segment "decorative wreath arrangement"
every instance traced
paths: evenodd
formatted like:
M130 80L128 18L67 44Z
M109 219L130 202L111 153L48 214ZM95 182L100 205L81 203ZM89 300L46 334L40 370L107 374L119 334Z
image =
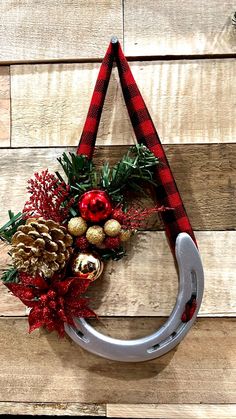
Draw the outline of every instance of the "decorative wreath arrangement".
M76 153L64 153L58 160L64 173L51 173L47 170L36 174L28 182L29 199L25 204L23 210L16 215L9 211L9 220L0 230L0 238L10 245L9 253L12 259L12 265L2 274L2 280L9 290L29 308L29 332L42 326L49 331L57 331L60 337L67 332L75 342L92 352L111 359L126 361L139 361L153 358L167 352L183 338L191 326L200 307L203 291L203 270L194 234L158 135L132 74L130 68L117 39L112 39L102 63L79 145ZM179 270L179 294L174 308L166 324L154 334L137 340L125 341L113 339L97 332L83 319L97 316L89 306L89 301L85 294L89 286L102 274L105 262L110 259L118 260L125 256L125 243L140 229L144 228L149 217L155 213L160 214L171 249L176 259ZM106 161L99 170L92 159L100 119L114 59L116 60L125 101L138 143L130 149L113 168ZM144 193L146 184L155 189L158 205L148 209L130 203L130 192Z
M105 261L111 259L118 260L125 255L124 245L139 228L143 228L148 217L153 213L166 210L164 206L142 209L127 205L126 194L133 190L143 192L140 184L144 182L154 185L154 170L159 161L143 144L131 147L118 163L112 168L107 161L100 170L96 170L95 164L84 155L68 154L64 153L58 160L64 172L66 180L57 172L53 175L46 170L41 173L35 173L34 178L28 181L29 200L25 204L22 212L15 215L9 210L10 221L0 229L0 238L11 245L10 253L13 265L3 273L2 280L15 296L19 298L30 309L29 318L30 331L43 326L49 331L56 330L60 336L64 336L64 322L74 325L73 316L91 317L96 315L88 306L87 298L81 296L88 289L89 285L101 275Z

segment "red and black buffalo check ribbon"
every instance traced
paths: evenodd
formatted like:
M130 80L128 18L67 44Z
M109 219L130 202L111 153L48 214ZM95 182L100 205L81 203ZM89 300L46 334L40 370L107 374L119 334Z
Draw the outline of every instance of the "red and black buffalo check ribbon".
M158 157L161 163L156 170L156 178L158 186L156 188L157 198L158 204L173 208L173 210L163 212L161 216L164 224L167 237L172 251L174 251L176 239L179 233L184 232L188 233L196 243L193 231L181 198L159 137L141 94L135 81L128 63L124 55L119 42L113 43L111 42L106 53L101 65L88 113L83 130L77 152L77 154L83 154L88 156L88 158L92 158L99 124L109 81L113 65L114 58L118 68L123 95L138 143L142 143L146 145L153 154Z

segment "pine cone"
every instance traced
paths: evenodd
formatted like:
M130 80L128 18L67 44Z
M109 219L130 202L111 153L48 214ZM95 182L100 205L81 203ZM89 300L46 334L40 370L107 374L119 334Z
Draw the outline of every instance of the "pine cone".
M72 252L72 239L71 235L67 233L67 229L56 222L52 220L46 220L41 217L37 219L28 219L25 225L19 227L14 235L12 239L12 249L11 253L15 267L21 272L26 272L33 276L40 274L48 278L52 277L55 272L63 269Z

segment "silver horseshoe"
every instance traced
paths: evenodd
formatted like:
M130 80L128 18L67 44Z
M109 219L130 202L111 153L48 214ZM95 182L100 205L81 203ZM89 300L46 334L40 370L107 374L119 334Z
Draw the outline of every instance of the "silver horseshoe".
M178 294L174 308L168 319L157 331L150 335L137 339L128 340L114 339L99 332L94 328L83 318L74 318L76 328L65 323L65 330L75 343L79 344L83 348L97 355L111 360L127 362L137 362L150 360L163 355L175 347L184 337L190 329L196 318L202 301L204 286L204 275L203 268L199 252L191 237L186 233L180 233L176 238L175 252L179 273L179 289ZM186 304L192 297L196 297L197 307L191 320L185 323L181 319L182 313L184 312Z

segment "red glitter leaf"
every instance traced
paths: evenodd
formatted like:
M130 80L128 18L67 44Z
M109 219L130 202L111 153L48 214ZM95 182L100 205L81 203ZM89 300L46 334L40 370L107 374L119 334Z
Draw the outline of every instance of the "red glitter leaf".
M53 287L57 292L59 296L64 296L68 291L71 284L76 279L74 278L67 278L67 279L62 281L58 281L54 282Z
M35 294L33 290L29 287L26 287L22 284L10 283L8 284L7 285L8 289L14 294L14 296L18 297L23 303L24 304L29 307L35 307L36 304L37 306L37 301L34 300Z
M76 300L80 295L85 293L88 288L91 284L91 281L88 279L83 279L75 278L73 282L71 284L68 294L68 298L70 298L72 300Z
M83 308L79 309L81 308L79 308L75 310L73 310L73 315L77 317L89 318L96 317L97 319L97 316L95 312L89 308L87 307Z
M42 289L46 289L49 287L44 279L44 278L39 275L35 277L33 277L29 275L26 273L21 272L19 275L20 282L24 285L29 285Z
M34 330L43 326L44 326L44 320L42 316L42 310L38 308L33 308L30 312L28 317L29 327L29 333L30 333Z

